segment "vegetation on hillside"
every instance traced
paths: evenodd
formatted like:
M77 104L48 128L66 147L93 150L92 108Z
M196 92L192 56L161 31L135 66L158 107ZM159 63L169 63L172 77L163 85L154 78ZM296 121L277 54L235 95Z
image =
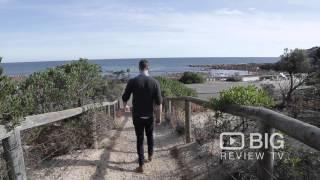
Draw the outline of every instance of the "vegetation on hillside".
M122 87L118 80L114 79L107 79L103 76L101 68L99 65L89 63L86 59L81 59L67 64L44 70L40 72L35 72L21 81L16 81L0 73L0 124L4 124L11 128L19 124L24 116L62 110L77 107L94 102L108 101L112 101L119 97L122 91ZM75 149L88 148L92 146L92 116L98 113L93 110L79 116L73 117L66 120L57 122L54 125L50 124L24 131L22 143L30 148L25 152L29 158L25 161L31 166L35 165L44 158L49 158L53 156L65 153ZM104 117L104 121L100 125L105 124L108 128L112 128L113 121L108 121L109 117Z
M320 74L320 69L319 71L320 63L320 52L319 48L315 47L307 50L301 49L295 49L293 50L285 49L283 54L280 56L280 60L273 64L264 65L259 68L273 70L287 73L289 78L289 83L280 84L281 88L282 102L278 106L279 108L283 108L291 104L293 97L292 97L294 93L298 88L306 83L311 84L319 84Z
M18 88L18 83L14 81L13 81L8 77L3 74L3 70L1 66L0 68L0 124L4 124L6 122L12 121L13 119L17 119L23 115L25 110L29 107L24 106L24 102L25 102L23 98L21 98L22 93ZM0 56L0 64L2 60Z
M257 87L253 85L248 85L250 86L239 86L228 89L221 92L218 98L212 98L210 101L210 106L216 110L221 111L223 111L229 105L244 105L257 106L261 106L270 108L274 106L275 104L274 100L262 89L258 88Z
M310 78L312 70L312 66L310 60L309 60L305 50L300 49L296 49L292 50L285 49L284 54L279 57L281 57L280 61L275 64L275 70L288 72L289 76L289 83L288 87L282 87L282 102L280 106L283 106L289 104L292 99L292 95L295 90L306 82L306 80Z
M191 84L200 83L204 83L205 81L205 80L202 74L193 72L184 72L182 76L179 80L181 82L185 84Z
M163 77L157 76L159 77L154 77L159 81L163 97L169 97L188 96L197 96L197 95L196 91L192 89L187 87L182 83L178 81Z
M18 82L14 81L3 75L0 76L0 85L1 89L0 96L1 101L0 108L0 123L5 123L10 122L14 124L18 123L19 118L26 115L56 111L80 106L94 101L113 100L121 94L121 87L118 83L105 79L102 75L102 71L100 66L95 64L91 64L85 59L81 59L76 61L40 72L36 72L27 77L24 81Z

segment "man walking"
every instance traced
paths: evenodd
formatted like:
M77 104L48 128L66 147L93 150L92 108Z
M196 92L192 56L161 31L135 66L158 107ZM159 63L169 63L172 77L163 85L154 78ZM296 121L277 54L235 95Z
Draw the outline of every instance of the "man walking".
M139 63L140 74L134 78L129 80L122 98L125 108L130 97L133 93L133 101L132 99L133 108L132 112L133 122L137 139L137 150L139 162L139 166L136 170L136 172L143 173L144 157L144 148L143 144L144 138L144 131L146 132L148 148L148 160L152 161L154 141L153 138L154 116L154 106L156 111L156 123L160 124L161 120L162 102L162 98L159 83L153 78L149 76L149 64L147 60L141 60Z

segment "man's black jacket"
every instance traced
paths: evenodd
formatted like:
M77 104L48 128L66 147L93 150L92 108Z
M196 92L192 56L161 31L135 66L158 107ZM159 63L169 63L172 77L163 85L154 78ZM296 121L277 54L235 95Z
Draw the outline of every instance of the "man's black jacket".
M154 104L159 106L162 102L162 98L160 88L158 81L151 77L143 74L140 74L134 78L130 79L127 85L124 93L122 97L122 101L126 102L129 100L131 93L133 94L133 98L132 102L133 106L133 117L152 117L153 115L153 108Z

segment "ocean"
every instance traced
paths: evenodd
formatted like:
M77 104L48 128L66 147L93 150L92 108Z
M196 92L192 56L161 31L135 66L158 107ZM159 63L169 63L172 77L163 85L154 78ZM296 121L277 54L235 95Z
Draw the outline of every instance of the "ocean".
M149 58L150 66L150 74L155 75L170 73L175 73L189 71L201 71L201 68L189 67L189 65L195 65L218 64L232 64L255 63L271 63L275 62L280 59L276 57L209 57L207 58ZM44 61L40 62L28 62L6 63L1 63L4 69L4 73L9 76L28 75L34 72L41 71L53 67L71 62L69 61ZM130 69L130 73L134 74L138 73L138 63L140 59L107 59L103 60L89 60L89 62L101 65L103 73L109 73L114 71L125 70Z

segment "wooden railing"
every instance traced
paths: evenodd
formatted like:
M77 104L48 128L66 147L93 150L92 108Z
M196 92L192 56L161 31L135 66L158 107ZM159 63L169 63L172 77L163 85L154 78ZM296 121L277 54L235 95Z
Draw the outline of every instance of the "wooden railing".
M260 133L263 134L267 133L269 134L273 133L274 129L277 129L309 146L314 148L320 151L320 128L303 122L263 107L243 106L230 105L224 112L234 115L252 119L252 120L256 120L261 124ZM208 101L197 98L191 97L169 97L165 99L165 112L172 112L172 101L185 101L185 134L186 142L189 143L191 142L191 103L197 104L208 108L214 110L208 105ZM272 146L269 144L266 150L264 144L260 150L264 153L264 157L262 160L258 160L258 176L259 180L270 180L274 179L273 172L274 161L272 156L273 150ZM266 142L263 138L262 142ZM270 142L270 138L267 142L271 143Z
M59 121L70 118L75 116L80 115L92 109L106 107L106 112L115 119L116 114L116 110L120 108L120 101L115 101L109 102L96 103L85 105L81 107L65 110L61 111L35 115L25 117L18 127L17 125L13 130L8 131L3 125L0 125L0 141L1 139L4 151L4 157L6 161L8 171L8 175L10 180L25 180L27 179L24 161L23 151L21 143L21 139L20 132L24 130L37 127ZM96 138L97 137L93 136L94 145L97 149L97 143ZM95 114L93 118L93 127L95 127L96 118Z

